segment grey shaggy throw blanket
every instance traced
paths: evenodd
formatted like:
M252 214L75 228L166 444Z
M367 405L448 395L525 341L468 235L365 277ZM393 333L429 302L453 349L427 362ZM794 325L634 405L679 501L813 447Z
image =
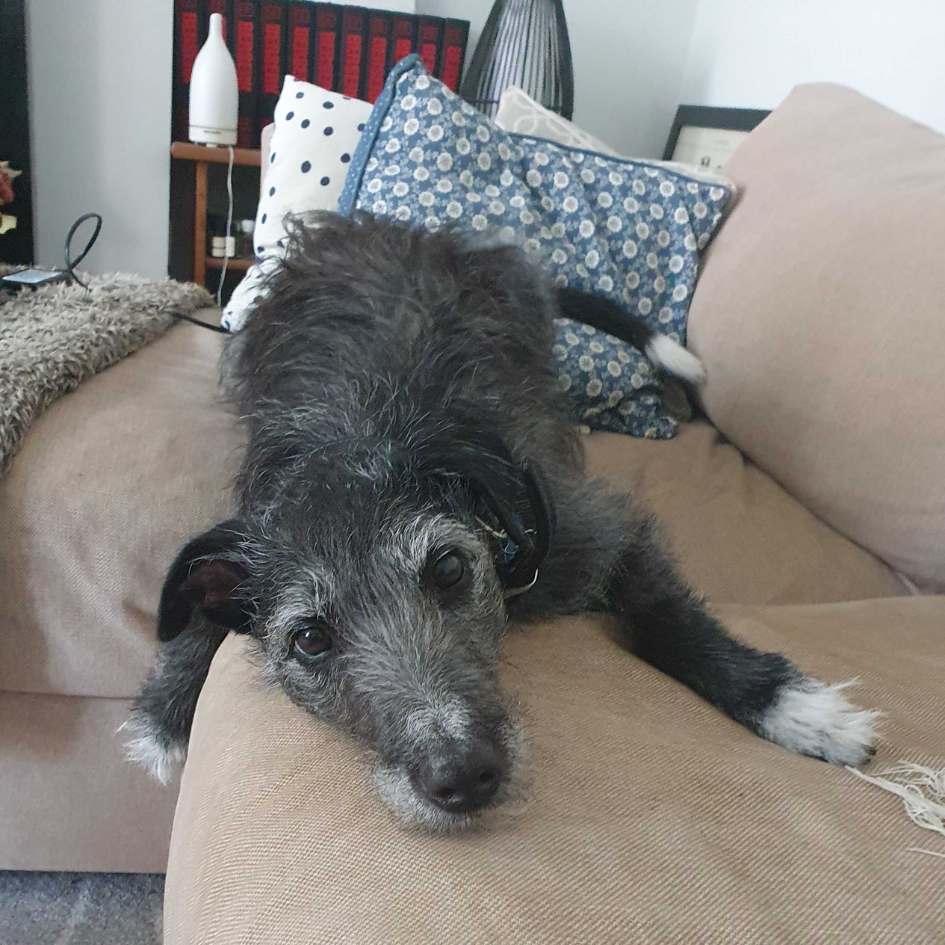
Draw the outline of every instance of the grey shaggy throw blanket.
M0 297L0 474L5 472L34 419L59 397L75 389L82 381L103 370L155 339L173 323L170 312L190 313L214 302L206 290L196 285L179 283L172 280L148 281L133 275L116 274L89 278L90 292L78 285L56 285Z

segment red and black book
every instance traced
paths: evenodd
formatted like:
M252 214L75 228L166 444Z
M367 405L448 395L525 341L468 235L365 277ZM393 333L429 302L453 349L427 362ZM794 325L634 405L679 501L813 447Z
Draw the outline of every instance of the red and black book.
M368 33L364 97L366 101L373 103L382 91L387 74L393 24L392 17L386 13L371 13L368 18Z
M257 124L258 78L258 60L257 43L259 6L252 0L234 0L231 30L231 46L236 66L239 95L239 111L237 139L237 146L251 148L258 147L259 140Z
M340 79L336 90L353 98L363 98L364 94L363 85L368 13L363 7L343 7L341 30Z
M442 53L440 59L438 76L447 87L454 91L458 91L461 77L468 38L469 22L455 19L447 19L444 24L443 33Z
M286 44L284 55L286 72L301 81L312 81L312 67L315 30L315 9L310 0L289 0L287 11Z
M317 4L315 13L316 21L314 50L313 81L320 87L331 90L336 90L340 44L341 8L331 4Z
M172 140L187 141L189 131L189 87L193 65L201 43L201 28L206 34L206 26L201 24L202 13L200 0L176 0L174 14L174 51L172 99Z
M413 15L396 13L391 15L392 19L392 36L390 54L387 68L388 72L402 59L414 52L417 40L417 18Z
M212 14L217 13L223 17L223 34L225 38L230 36L228 29L230 21L231 15L232 0L202 0L203 6L201 28L201 46L206 39L209 31L209 19Z
M286 71L283 58L285 49L286 6L283 0L265 0L259 5L258 70L257 133L261 135L262 129L273 120L275 107L280 95L283 78Z
M443 18L421 16L418 20L418 33L416 50L419 54L427 70L431 75L439 76L439 66L441 55L443 36Z

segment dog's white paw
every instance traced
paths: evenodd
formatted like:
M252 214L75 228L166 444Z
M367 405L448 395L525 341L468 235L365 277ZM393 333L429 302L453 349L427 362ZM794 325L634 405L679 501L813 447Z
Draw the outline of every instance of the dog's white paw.
M124 736L125 755L130 761L143 767L161 784L167 784L183 764L186 758L186 746L163 735L146 719L139 716L132 716L119 727L116 734Z
M858 766L874 754L875 724L880 714L876 711L860 709L848 702L842 691L855 683L856 679L831 686L810 677L803 677L782 688L776 700L765 713L760 724L761 733L771 741L798 753L823 759L833 764Z

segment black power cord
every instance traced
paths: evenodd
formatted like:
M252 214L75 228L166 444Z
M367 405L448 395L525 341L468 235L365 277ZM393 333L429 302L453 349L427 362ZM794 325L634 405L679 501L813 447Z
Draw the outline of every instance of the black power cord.
M82 215L73 223L68 232L65 240L64 255L65 269L71 279L88 290L89 286L78 277L75 272L75 267L81 263L93 247L98 237L102 227L103 219L99 213L91 212ZM76 257L72 257L72 241L79 228L88 220L95 220L95 227L82 252Z
M94 211L82 215L76 219L68 231L65 241L64 254L65 270L70 278L88 291L91 287L76 275L75 268L83 261L95 244L102 228L103 222L102 216ZM91 220L95 220L95 226L82 252L76 257L72 257L72 243L75 235L82 225ZM219 326L204 322L189 315L178 312L170 312L171 317L189 322L198 326L215 332L229 334L229 329Z
M219 333L230 334L230 330L224 327L204 322L189 315L177 312L171 312L170 315L174 318L186 321L206 329Z

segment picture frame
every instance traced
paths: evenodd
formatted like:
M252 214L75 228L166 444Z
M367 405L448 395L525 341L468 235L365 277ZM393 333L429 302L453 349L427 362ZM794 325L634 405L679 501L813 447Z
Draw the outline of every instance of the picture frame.
M721 171L730 156L749 133L770 114L770 110L684 105L680 105L677 110L664 151L663 159L695 166L707 171Z

